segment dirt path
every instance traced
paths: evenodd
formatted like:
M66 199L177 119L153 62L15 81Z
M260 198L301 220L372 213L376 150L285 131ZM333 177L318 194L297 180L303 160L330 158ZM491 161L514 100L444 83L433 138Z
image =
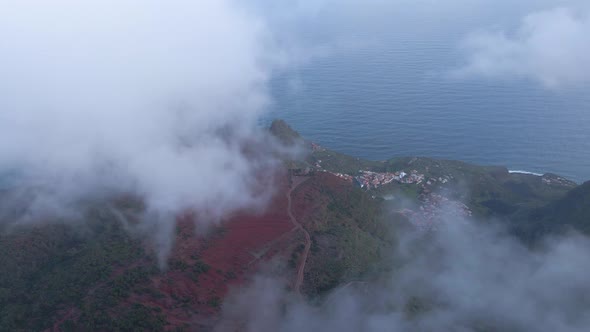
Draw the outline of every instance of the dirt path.
M297 271L297 277L294 284L294 291L300 296L300 291L301 285L303 281L304 273L305 266L310 249L311 245L311 241L309 233L305 229L296 219L292 212L292 199L291 195L293 191L301 184L307 180L306 178L297 182L293 178L293 183L290 188L287 194L288 204L288 214L291 221L297 229L301 229L304 233L305 239L305 247Z

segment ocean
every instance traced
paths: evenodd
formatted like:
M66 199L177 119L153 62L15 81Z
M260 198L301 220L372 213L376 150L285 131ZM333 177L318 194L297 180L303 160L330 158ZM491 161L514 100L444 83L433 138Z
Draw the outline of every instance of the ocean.
M512 170L520 170L538 173L555 173L581 183L590 177L590 87L572 87L550 90L533 81L512 79L494 80L479 78L459 79L450 77L449 72L461 65L465 58L458 47L471 21L443 29L434 24L420 30L369 29L354 36L354 40L363 41L309 61L303 65L274 77L272 84L273 103L268 118L282 118L307 138L333 150L368 159L381 160L397 156L422 156L459 160L486 165L503 165Z

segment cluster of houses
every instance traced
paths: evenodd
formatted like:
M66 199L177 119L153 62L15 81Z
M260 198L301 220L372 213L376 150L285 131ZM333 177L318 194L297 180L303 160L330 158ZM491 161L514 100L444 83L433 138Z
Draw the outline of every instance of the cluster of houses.
M542 182L547 185L551 185L570 186L575 186L575 183L572 182L568 180L558 176L547 174L542 176Z
M322 152L326 150L326 149L319 145L315 143L311 142L310 145L313 152Z
M332 174L347 181L351 183L353 183L354 179L354 177L350 175L341 173L332 173L331 171L331 175Z
M418 210L405 209L400 212L406 216L414 226L420 230L425 231L437 230L438 226L444 221L457 221L464 220L472 216L472 211L464 204L458 201L451 200L444 196L437 194L430 194L422 197L422 203Z
M427 180L426 185L430 185L428 186L435 184L436 182L440 182L442 184L447 184L445 183L449 182L449 177L445 176L445 177L434 178L434 177Z
M360 175L353 177L360 187L368 190L377 188L384 185L388 184L394 181L402 183L411 184L420 184L424 179L424 174L419 174L416 170L412 170L409 174L403 171L400 171L393 173L388 172L382 173L373 172L369 171L360 171Z

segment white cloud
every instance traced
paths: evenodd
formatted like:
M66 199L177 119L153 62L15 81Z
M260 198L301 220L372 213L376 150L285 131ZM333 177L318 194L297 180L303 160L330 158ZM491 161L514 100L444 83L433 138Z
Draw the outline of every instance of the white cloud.
M586 10L576 11L569 7L559 7L554 9L536 12L525 17L516 31L511 33L504 30L498 31L486 31L472 34L463 42L468 57L466 65L455 73L460 76L482 76L492 78L522 78L535 80L549 88L557 88L590 82L590 11Z
M453 216L447 216L436 232L429 234L415 234L397 231L399 245L394 252L395 268L391 274L375 276L374 282L354 283L349 287L343 287L329 295L323 302L314 299L314 304L307 303L287 292L284 285L272 278L255 278L251 286L237 290L227 298L217 331L232 331L237 321L244 331L285 331L368 331L372 332L395 331L557 331L580 332L588 330L590 319L588 315L590 289L587 284L590 273L590 263L586 257L590 251L590 239L575 234L546 240L542 248L531 250L490 221L463 220Z
M112 0L89 1L61 0L51 2L39 0L3 1L0 22L0 173L17 168L24 183L38 187L38 193L31 201L31 210L61 209L65 205L101 192L135 192L144 195L150 209L160 216L191 208L202 214L201 220L217 220L230 211L264 204L264 191L257 187L257 174L273 165L273 159L246 150L245 141L252 148L263 141L256 127L268 101L267 84L275 64L282 63L271 43L270 34L262 20L244 11L229 0L118 1ZM170 233L170 220L166 220L159 232Z

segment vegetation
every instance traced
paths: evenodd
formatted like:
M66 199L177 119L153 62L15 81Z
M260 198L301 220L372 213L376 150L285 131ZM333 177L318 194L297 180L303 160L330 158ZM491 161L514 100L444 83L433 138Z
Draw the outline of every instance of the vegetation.
M305 196L306 204L312 205L311 212L300 221L304 223L312 238L312 243L309 257L306 266L303 291L312 296L319 295L334 288L343 282L359 278L383 263L382 253L389 251L384 249L393 245L391 241L392 223L385 219L382 202L372 198L370 194L358 188L348 185L342 187L326 185L324 177L319 176L311 179L297 189L294 195L304 195L309 191L317 194Z
M328 150L313 152L308 161L313 164L321 159L321 165L324 169L334 172L356 175L360 169L378 172L391 172L416 170L419 174L424 174L426 179L435 179L444 178L450 180L443 186L439 181L428 190L444 192L445 196L464 202L473 212L474 216L487 219L491 217L507 224L517 236L528 241L550 232L569 227L590 233L590 221L586 207L590 206L584 199L584 185L576 189L576 184L552 174L541 176L510 173L505 167L493 166L479 166L457 161L417 157L400 157L381 162L359 159ZM370 191L374 195L381 197L402 197L406 199L392 202L391 207L401 203L401 207L413 204L425 191L421 186L413 184L402 184L395 182ZM344 213L348 209L332 202L328 207L329 211ZM563 222L565 214L572 221Z
M143 244L125 230L111 207L97 203L90 206L82 219L73 223L57 222L34 226L13 227L0 232L0 320L0 331L37 331L50 329L60 319L63 331L157 331L170 328L166 310L156 304L160 300L172 302L172 307L188 311L195 303L205 306L208 311L218 310L222 302L221 293L213 291L198 297L193 294L171 290L180 275L183 282L192 282L191 287L210 284L212 275L225 281L242 280L241 269L229 270L210 261L213 266L205 263L197 253L187 259L175 257L171 260L169 274L165 275L156 267L155 258L143 249ZM368 161L317 148L307 159L294 164L312 167L319 162L324 170L355 175L362 169L383 172L416 170L428 178L444 177L450 179L446 185L438 184L428 190L437 190L468 205L476 216L493 217L504 222L520 237L530 243L544 235L574 229L590 235L590 182L579 186L552 175L538 176L511 174L504 167L483 167L455 161L436 160L427 158L396 158L386 161ZM297 217L311 235L311 247L305 268L303 292L311 296L321 295L345 282L367 278L374 272L388 269L385 257L396 244L392 240L399 225L408 223L401 214L389 214L383 196L405 197L409 203L414 202L426 191L421 185L395 183L370 191L363 190L324 172L317 172L294 191L293 196L305 209ZM284 123L276 121L270 131L288 144L296 144L301 137ZM294 249L284 258L292 269L297 266L305 247L298 238L284 247ZM407 315L417 315L429 309L427 302L417 298L409 302L406 309ZM144 206L135 199L124 199L115 204L121 211L140 211ZM227 230L219 226L201 246L206 249L210 242L226 236ZM180 228L177 236L187 239ZM154 279L161 283L161 288L156 287Z
M298 142L302 142L303 140L298 133L289 126L285 121L281 120L276 120L271 123L269 130L272 135L277 138L283 143L287 145L293 145Z
M520 216L520 222L514 227L516 233L529 242L533 243L545 235L550 234L562 233L572 229L590 236L590 182L586 182L570 191L563 197Z
M81 229L61 224L49 224L32 228L22 228L10 233L0 235L0 264L6 273L0 273L0 330L39 330L50 328L49 324L59 310L64 310L71 306L80 306L91 288L107 279L118 266L123 266L129 262L145 255L141 247L122 230L118 222L94 211L88 213L88 223ZM117 284L116 292L122 292L126 281L121 279L121 284Z
M210 307L217 308L221 306L221 300L220 298L216 296L217 297L213 297L208 300L207 303Z

